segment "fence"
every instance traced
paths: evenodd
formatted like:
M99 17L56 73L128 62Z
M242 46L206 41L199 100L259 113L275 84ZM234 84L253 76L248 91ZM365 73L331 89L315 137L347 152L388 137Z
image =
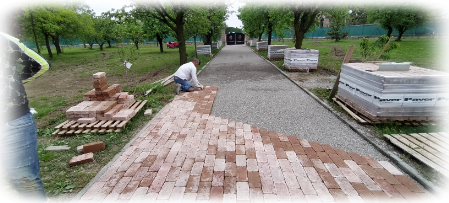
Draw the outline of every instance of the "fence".
M340 30L345 30L349 31L348 37L364 37L386 35L388 31L379 26L375 24L367 24L365 25L345 26ZM406 31L403 35L404 37L409 36L432 35L445 34L442 27L442 22L428 22L423 25ZM317 28L313 31L307 32L305 35L306 38L327 38L330 36L323 32L332 29L330 28ZM285 38L293 38L294 34L294 30L286 30L284 34L285 34ZM395 28L391 35L398 35L399 33ZM263 34L262 39L267 40L268 36ZM279 39L279 36L274 35L271 39Z

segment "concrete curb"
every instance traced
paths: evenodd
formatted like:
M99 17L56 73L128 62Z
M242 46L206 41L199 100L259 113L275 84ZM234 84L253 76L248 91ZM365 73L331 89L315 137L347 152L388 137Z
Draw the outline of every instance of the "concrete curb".
M288 79L305 92L324 107L336 116L340 120L351 128L355 132L360 136L371 144L384 155L390 159L396 164L404 171L408 174L423 186L427 189L431 191L432 193L440 195L444 194L442 189L438 187L434 184L423 177L412 167L403 161L393 153L389 151L384 149L380 146L375 143L369 137L365 135L365 133L357 129L354 125L350 123L345 119L341 117L327 104L322 101L315 95L311 92L301 86L295 81L294 81L285 73L275 65L253 50L252 48L248 47L249 48L263 59L269 63Z
M115 155L112 160L105 165L97 174L81 191L77 193L77 195L73 197L73 198L69 201L74 203L80 200L80 199L95 182L104 174L107 170L122 154L150 125L154 122L154 118L158 117L162 111L167 107L165 105L145 126L145 127L141 129L137 135L133 138L122 148L120 152ZM213 60L213 57L201 70L197 72L198 76L204 68L205 69L209 63L209 62ZM214 57L220 53L219 51ZM168 83L169 84L172 82Z

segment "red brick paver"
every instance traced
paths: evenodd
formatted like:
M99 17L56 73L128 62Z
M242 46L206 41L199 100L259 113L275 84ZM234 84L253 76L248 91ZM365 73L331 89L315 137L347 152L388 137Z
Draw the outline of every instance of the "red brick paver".
M219 202L275 202L279 201L322 202L375 202L412 201L434 197L387 161L377 161L372 158L339 149L334 149L331 145L314 142L243 123L210 115L218 88L206 86L204 90L180 94L160 112L125 151L114 161L110 167L82 196L80 201L101 202Z

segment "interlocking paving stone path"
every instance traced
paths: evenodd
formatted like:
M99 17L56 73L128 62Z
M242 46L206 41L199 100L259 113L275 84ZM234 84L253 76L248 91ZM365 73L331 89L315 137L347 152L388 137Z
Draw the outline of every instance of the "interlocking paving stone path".
M199 81L205 85L216 86L220 88L212 111L212 115L245 123L281 133L292 135L322 144L328 144L349 152L355 152L367 156L371 156L379 160L389 160L385 156L332 113L325 108L283 75L275 68L246 46L236 45L232 46L225 46L198 76Z
M292 136L236 121L210 115L218 89L217 87L206 86L205 90L178 94L171 103L167 104L134 141L84 194L78 202L240 202L388 202L414 202L433 199L432 195L411 180L387 161L377 161L373 158L333 148L329 145L312 142Z

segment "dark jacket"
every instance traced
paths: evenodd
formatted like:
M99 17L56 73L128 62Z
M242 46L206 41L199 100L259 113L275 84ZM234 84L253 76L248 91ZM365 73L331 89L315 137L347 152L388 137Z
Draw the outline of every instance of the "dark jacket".
M43 74L49 67L48 62L31 49L29 49L17 39L0 31L0 123L4 123L18 118L29 112L28 101L23 83L27 82Z

